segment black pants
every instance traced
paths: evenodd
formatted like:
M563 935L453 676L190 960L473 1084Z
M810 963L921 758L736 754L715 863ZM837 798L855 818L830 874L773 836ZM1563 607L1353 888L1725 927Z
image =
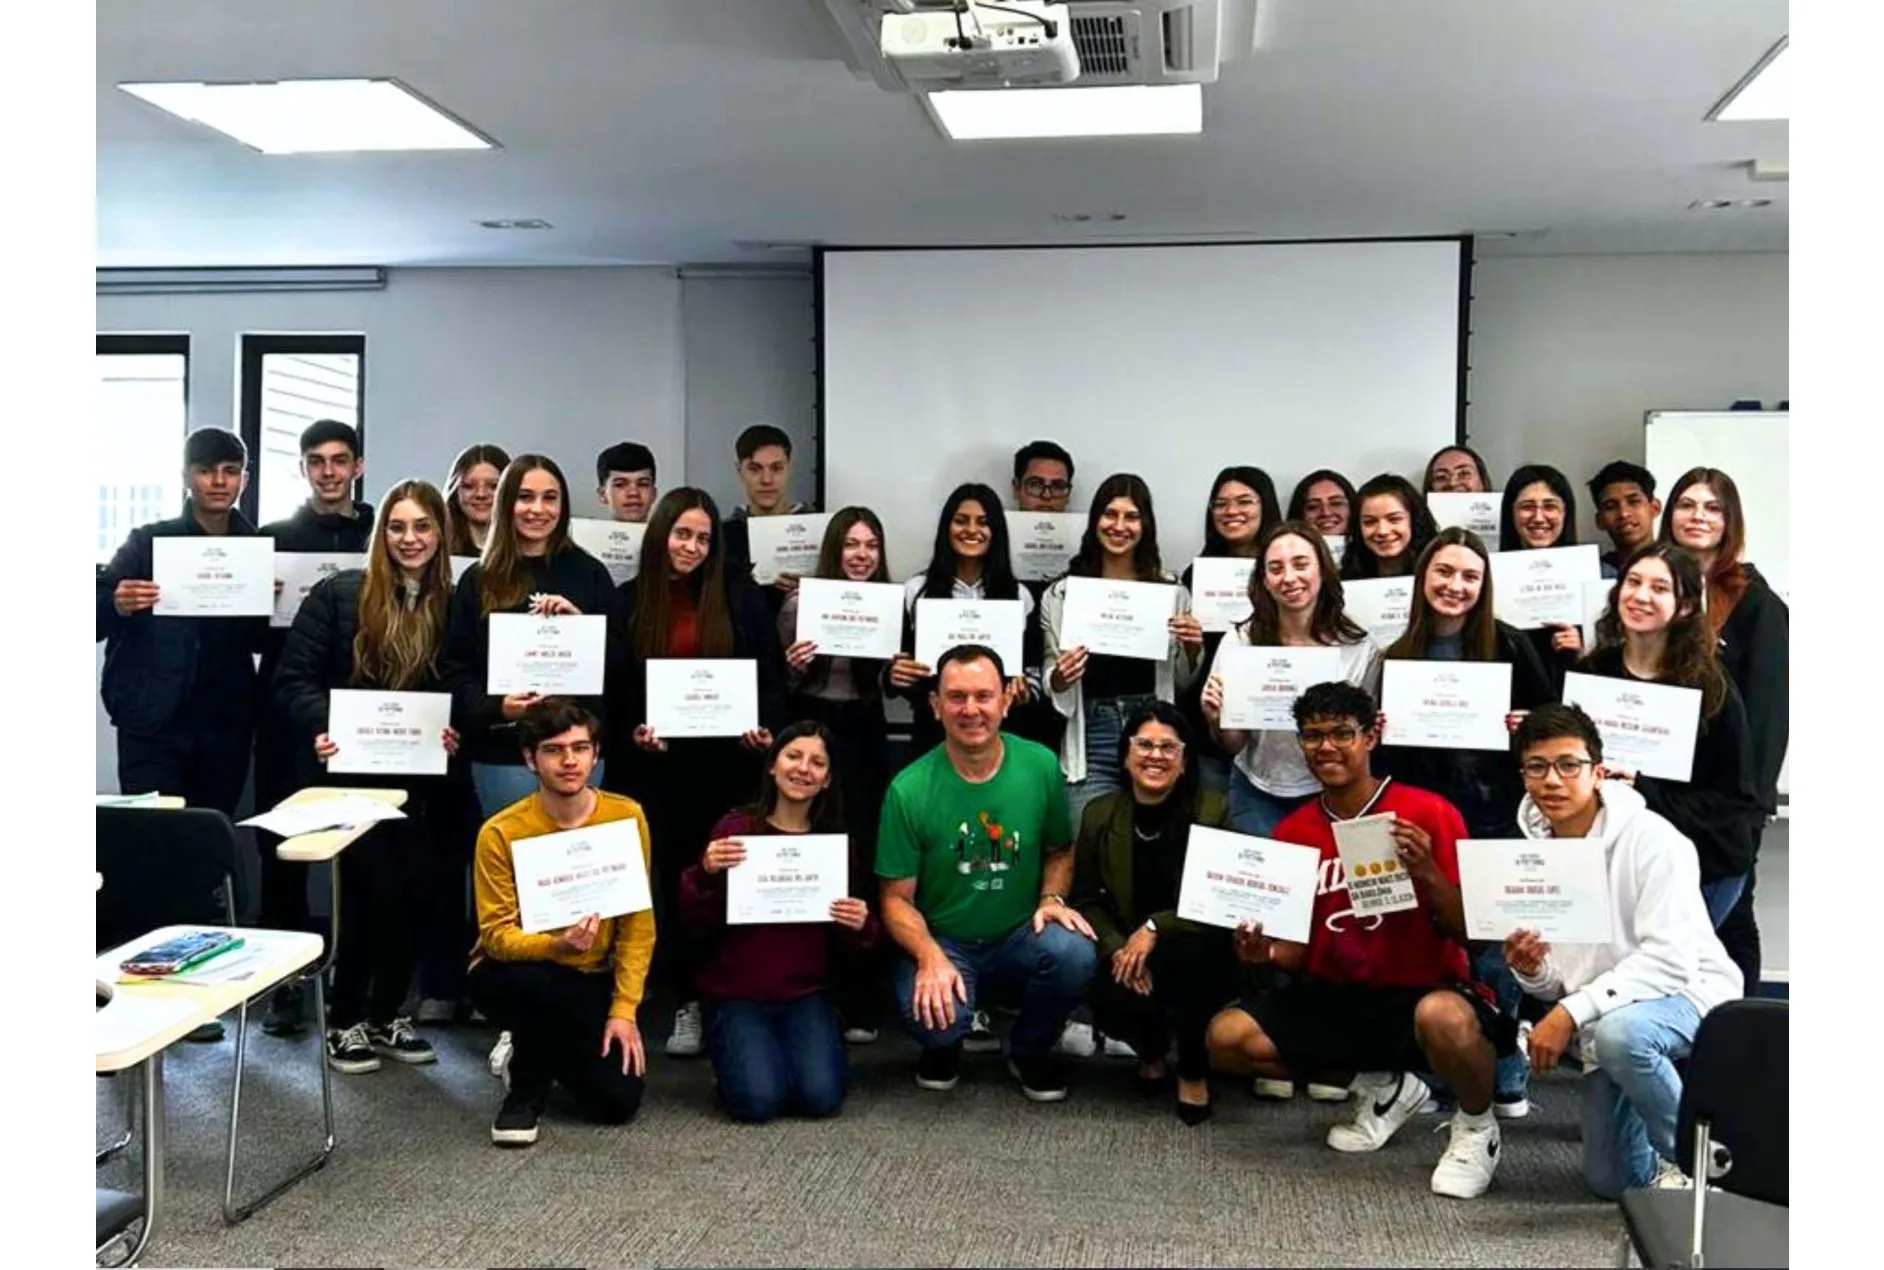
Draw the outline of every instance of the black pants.
M363 1022L385 1025L397 1016L411 982L417 957L420 931L416 918L422 911L429 828L422 809L408 812L408 818L377 824L339 857L340 923L332 989L328 998L328 1024L336 1029Z
M1716 931L1728 955L1742 973L1745 996L1752 997L1759 996L1762 970L1762 948L1755 910L1755 888L1757 877L1757 862L1747 875L1746 883L1738 900Z
M601 1044L614 988L611 971L585 972L551 962L501 962L486 958L470 970L467 983L475 1004L500 1028L510 1032L513 1048L509 1069L511 1091L541 1100L548 1095L552 1082L561 1084L574 1099L583 1118L599 1123L618 1124L631 1119L638 1109L644 1089L643 1077L622 1071L622 1055L616 1046L604 1057Z
M1163 1060L1175 1033L1178 1077L1188 1080L1205 1079L1209 1068L1205 1037L1210 1018L1236 996L1238 980L1230 933L1213 929L1205 931L1162 930L1148 961L1154 991L1145 997L1115 982L1109 964L1102 963L1093 978L1092 1003L1095 1024L1101 1033L1128 1041L1145 1064Z
M280 860L276 851L283 838L259 829L255 833L260 859L260 925L272 929L313 930L308 899L308 865ZM258 736L255 751L255 803L258 810L270 809L301 787L300 769L290 745L287 729L263 729Z
M248 779L253 728L247 720L221 724L176 724L159 734L138 734L119 729L117 736L119 790L128 794L153 792L181 796L189 806L213 808L233 818Z
M482 819L467 771L454 770L427 806L428 829L424 846L425 875L419 960L420 996L430 999L456 1001L463 997L467 962L477 937L470 890L470 867Z

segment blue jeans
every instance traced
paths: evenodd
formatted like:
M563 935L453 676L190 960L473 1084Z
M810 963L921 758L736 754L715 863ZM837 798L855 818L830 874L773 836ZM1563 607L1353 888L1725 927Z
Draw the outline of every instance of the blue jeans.
M483 818L487 820L514 803L535 793L540 785L536 774L523 765L472 763L472 779ZM591 776L591 785L601 788L605 760L597 760Z
M1618 1007L1590 1025L1597 1066L1583 1076L1582 1106L1583 1168L1586 1183L1600 1198L1617 1199L1624 1190L1646 1186L1657 1172L1657 1159L1675 1162L1677 1119L1683 1084L1673 1062L1688 1055L1701 1018L1692 1004L1679 996Z
M1126 719L1139 707L1156 699L1145 696L1085 700L1086 779L1067 786L1071 824L1077 832L1086 805L1104 795L1125 789L1128 783L1119 763L1119 747Z
M839 1112L847 1092L848 1068L844 1045L831 1005L822 993L784 1002L716 1001L706 1006L705 1045L717 1080L719 1102L733 1120L761 1124L786 1113L823 1119Z
M1241 770L1232 766L1229 775L1228 805L1229 827L1233 832L1261 837L1270 837L1274 829L1285 817L1312 797L1285 798L1270 794L1256 787Z
M941 1048L959 1043L967 1035L977 1004L988 999L1012 999L1018 989L1020 1012L1010 1034L1010 1051L1016 1056L1041 1055L1056 1043L1071 1011L1083 1001L1099 960L1094 941L1051 922L1036 936L1029 919L1002 939L982 941L957 940L937 934L936 941L962 977L967 1002L955 1001L953 1023L939 1031L924 1027L912 1013L916 966L910 957L899 958L894 970L895 991L906 1028L923 1048Z
M1736 877L1705 881L1701 884L1701 891L1711 926L1718 929L1737 903L1747 884L1747 874Z

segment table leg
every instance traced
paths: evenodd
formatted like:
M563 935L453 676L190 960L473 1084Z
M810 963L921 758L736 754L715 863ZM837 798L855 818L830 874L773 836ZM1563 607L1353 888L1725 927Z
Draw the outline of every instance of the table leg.
M234 1198L240 1098L246 1046L249 1001L240 1006L236 1043L235 1067L228 1138L223 1215L226 1225L239 1224L302 1179L324 1166L336 1143L331 1090L331 1076L326 1059L324 1030L325 1016L324 985L322 977L316 973L313 977L317 1020L322 1027L313 1049L321 1080L324 1138L319 1151L298 1169L272 1186L257 1198L237 1206Z
M144 1212L141 1231L128 1257L118 1265L125 1267L135 1266L152 1238L163 1193L164 1117L162 1052L157 1052L144 1061L142 1082L144 1102L143 1164Z

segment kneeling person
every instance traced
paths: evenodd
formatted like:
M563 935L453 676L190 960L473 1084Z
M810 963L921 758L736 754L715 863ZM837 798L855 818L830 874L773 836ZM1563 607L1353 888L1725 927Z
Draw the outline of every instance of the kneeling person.
M1490 992L1470 980L1455 845L1466 831L1459 811L1436 794L1372 775L1370 756L1378 742L1375 702L1365 690L1347 683L1325 683L1310 688L1294 704L1299 742L1323 793L1286 816L1273 831L1276 840L1318 847L1322 856L1321 879L1307 945L1270 939L1254 924L1235 931L1236 954L1249 965L1273 965L1292 975L1291 985L1216 1015L1209 1032L1212 1063L1233 1074L1352 1083L1357 1110L1352 1123L1333 1126L1326 1141L1344 1153L1377 1151L1426 1101L1430 1089L1417 1073L1434 1073L1459 1094L1449 1144L1430 1181L1435 1194L1474 1198L1490 1186L1497 1159L1500 1133L1492 1111L1495 1059L1515 1048L1515 1024L1497 1013ZM1333 828L1340 821L1392 813L1398 855L1413 883L1419 906L1383 915L1357 916L1350 906Z
M1696 848L1628 784L1606 778L1600 734L1591 719L1577 706L1552 704L1530 712L1515 733L1526 793L1519 810L1519 827L1528 838L1581 838L1606 857L1612 915L1610 943L1550 946L1533 931L1517 930L1504 941L1504 956L1526 993L1558 1003L1532 1031L1529 1050L1534 1070L1549 1071L1572 1042L1577 1042L1586 1074L1582 1083L1583 1172L1590 1189L1607 1200L1663 1179L1677 1180L1676 1139L1682 1080L1673 1063L1687 1056L1703 1016L1716 1005L1742 996L1742 976L1716 935L1701 892Z
M473 1001L512 1040L507 1095L490 1133L499 1146L531 1146L552 1082L564 1085L585 1118L598 1123L623 1123L636 1114L642 1095L646 1056L636 1017L656 936L651 909L612 919L592 914L559 932L525 933L522 928L511 846L518 841L623 820L639 821L644 868L650 855L649 828L637 802L592 788L588 782L599 755L599 723L585 708L566 698L550 697L532 704L516 724L525 762L540 782L537 791L497 813L480 830L473 867L479 936L467 981Z

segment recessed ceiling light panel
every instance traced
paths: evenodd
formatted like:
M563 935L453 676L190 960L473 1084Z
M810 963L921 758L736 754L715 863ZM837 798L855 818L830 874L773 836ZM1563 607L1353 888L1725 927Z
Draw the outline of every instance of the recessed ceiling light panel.
M119 88L179 117L219 131L262 153L275 155L336 152L489 150L496 144L435 107L396 81L385 79L332 79L244 83L120 83Z
M1772 121L1789 121L1791 93L1787 54L1788 38L1782 38L1761 60L1706 116L1707 120L1721 122Z
M931 92L923 98L945 134L954 141L1167 135L1195 135L1203 132L1201 84L1175 84L1074 88L959 90Z

